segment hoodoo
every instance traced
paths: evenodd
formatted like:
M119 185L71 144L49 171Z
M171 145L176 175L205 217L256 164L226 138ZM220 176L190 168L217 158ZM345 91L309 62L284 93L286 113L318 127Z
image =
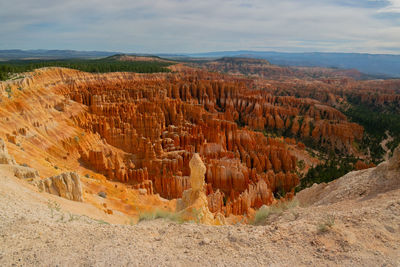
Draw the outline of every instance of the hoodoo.
M178 199L176 211L186 220L192 220L203 223L208 224L213 224L214 218L208 207L207 197L205 193L205 176L206 168L204 164L199 155L200 154L195 153L189 163L190 169L190 177L189 179L191 188L184 191L182 195L182 199Z

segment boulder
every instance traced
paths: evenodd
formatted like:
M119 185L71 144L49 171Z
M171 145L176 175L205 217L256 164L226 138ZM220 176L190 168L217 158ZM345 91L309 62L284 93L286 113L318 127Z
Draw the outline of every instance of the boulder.
M36 184L40 190L52 194L71 200L83 202L82 188L80 180L79 175L73 172L66 172L59 175L53 176L36 182Z

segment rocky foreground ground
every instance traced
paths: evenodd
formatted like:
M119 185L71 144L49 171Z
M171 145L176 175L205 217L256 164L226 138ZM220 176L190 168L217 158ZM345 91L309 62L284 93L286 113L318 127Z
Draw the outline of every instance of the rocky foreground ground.
M87 208L87 204L74 202L51 195L35 191L33 187L4 170L0 171L0 266L7 266L144 266L262 266L298 266L307 265L332 266L336 265L355 266L400 266L400 176L388 177L385 187L376 187L370 177L376 169L370 169L359 172L353 172L331 184L315 186L299 195L299 199L304 203L308 201L308 205L298 206L279 214L271 215L263 226L242 225L216 226L208 226L191 223L179 224L162 219L141 222L137 224L127 225L108 224L101 220L90 219L91 210ZM86 211L87 216L74 214L72 204ZM357 191L352 187L357 185ZM388 189L391 184L392 190Z

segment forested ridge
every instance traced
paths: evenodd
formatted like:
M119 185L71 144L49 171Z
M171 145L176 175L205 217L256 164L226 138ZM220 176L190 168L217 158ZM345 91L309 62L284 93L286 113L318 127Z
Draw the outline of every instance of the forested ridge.
M172 64L168 62L148 61L124 61L116 60L111 57L108 58L91 60L89 59L49 60L17 60L0 62L0 80L6 80L10 78L14 75L20 73L34 70L34 69L46 67L64 67L92 73L121 72L153 73L160 72L166 72L170 71L166 68Z

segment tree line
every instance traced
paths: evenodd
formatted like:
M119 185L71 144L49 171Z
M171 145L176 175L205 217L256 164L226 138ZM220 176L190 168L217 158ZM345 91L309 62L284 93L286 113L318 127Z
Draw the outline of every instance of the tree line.
M154 73L159 72L170 72L166 67L172 64L167 62L145 61L121 61L110 59L100 59L94 60L86 59L74 59L70 60L20 60L0 62L0 80L6 80L13 76L14 74L31 71L38 68L49 67L62 67L74 69L87 72L95 73L118 72Z

